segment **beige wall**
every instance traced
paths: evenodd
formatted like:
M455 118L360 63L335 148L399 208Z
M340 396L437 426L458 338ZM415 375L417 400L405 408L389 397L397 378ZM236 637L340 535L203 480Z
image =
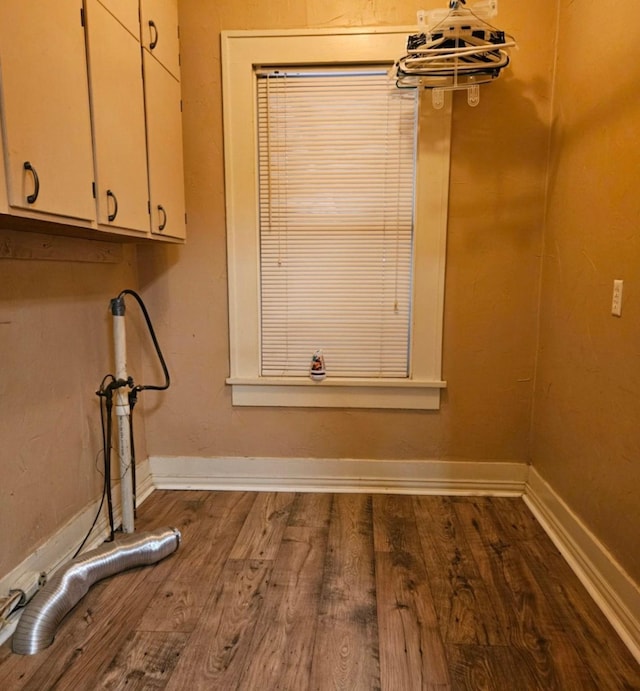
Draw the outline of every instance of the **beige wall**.
M635 580L640 583L640 315L640 132L640 9L634 0L611 3L611 10L624 25L623 40L616 22L607 22L602 3L561 1L556 92L549 183L549 206L545 239L540 330L539 363L535 399L533 461L536 468L607 546ZM622 318L610 315L613 279L625 280Z
M48 245L48 252L58 257L55 261L0 258L0 578L12 570L39 545L100 496L103 479L95 469L102 464L99 401L95 393L104 374L113 371L112 340L108 301L122 290L135 284L135 248L125 248L118 263L85 260L100 253L70 239L59 242L42 236L25 233L25 253L37 251L40 245ZM16 236L0 231L0 246L4 257ZM144 434L139 437L141 458L145 457Z
M529 455L529 427L534 359L544 181L547 151L553 34L541 39L538 27L554 25L553 0L536 3L503 3L500 21L517 35L522 45L511 72L501 81L482 90L478 108L468 108L464 94L457 94L453 127L452 178L444 348L444 377L450 383L438 413L397 411L232 408L225 380L229 373L228 351L220 50L220 30L233 29L415 24L418 6L411 2L372 2L361 0L244 3L181 0L180 7L189 240L183 249L145 248L140 255L140 282L155 312L162 312L167 321L166 339L175 385L163 406L147 418L150 454L165 455L306 457L400 459L527 459ZM433 0L424 7L440 7L443 3Z
M635 278L639 264L637 180L638 64L631 61L632 37L620 43L613 24L602 23L602 4L562 0L558 87L552 120L551 104L555 38L556 0L500 2L499 24L517 35L520 48L513 56L513 68L495 84L482 89L480 105L473 110L457 97L454 114L444 340L444 377L449 383L440 412L233 409L224 380L228 375L225 233L219 46L219 30L231 29L413 24L417 9L444 6L441 0L422 3L325 0L256 2L180 0L186 173L189 238L186 247L144 246L126 249L119 264L0 260L0 471L0 577L12 569L40 543L101 494L101 479L94 467L100 444L96 388L102 375L112 368L107 301L125 287L141 288L171 369L172 386L168 394L144 394L149 455L326 457L333 458L529 460L580 515L636 579L640 581L639 509L632 492L638 487L639 304ZM552 121L553 131L540 326L540 351L533 423L531 427L548 152ZM608 315L613 278L625 278L625 305L621 320ZM638 35L638 22L626 22L626 32ZM625 0L623 10L638 13L633 0Z

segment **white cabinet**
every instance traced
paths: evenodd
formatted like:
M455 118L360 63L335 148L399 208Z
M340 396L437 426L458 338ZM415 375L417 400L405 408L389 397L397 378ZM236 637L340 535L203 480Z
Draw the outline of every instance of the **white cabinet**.
M145 50L143 56L146 104L148 160L151 208L151 233L181 239L186 236L185 221L185 205L183 175L183 161L181 111L181 92L180 83L151 55Z
M159 238L176 241L185 238L184 190L177 20L177 0L143 0L142 8L136 0L0 0L0 161L5 161L0 176L0 213L4 227L22 226L17 217L43 221L55 233L78 235L78 227L88 237L98 238L104 233L142 238ZM143 11L145 19L142 27L139 13Z
M146 10L154 10L152 19L147 13L140 29L130 14L131 2L123 4L124 0L86 0L87 16L87 39L95 157L98 221L101 226L128 232L151 233L156 236L178 239L185 238L185 213L182 152L181 107L178 61L177 8L175 0L147 3ZM141 51L140 34L145 41L145 28L151 29L152 37L147 30L147 49ZM166 61L165 67L156 60L156 55Z
M82 0L1 0L0 5L0 64L2 88L2 122L8 202L14 214L23 215L23 211L57 216L54 220L64 223L66 219L90 221L96 215L92 193L93 169L84 36L81 13Z
M151 209L151 232L157 236L171 237L181 239L185 237L185 207L183 174L182 123L178 28L178 12L176 0L141 0L141 34L142 38L147 132L147 151L149 174Z
M140 44L137 36L131 33L97 0L86 0L87 50L95 158L97 217L99 225L113 230L149 232L148 188L143 80L142 82Z
M176 0L140 0L141 43L176 79L180 80L179 45L178 12Z
M9 207L7 197L7 187L5 173L5 168L3 164L4 158L4 146L1 135L0 138L0 214L1 214L7 211Z
M140 32L139 10L138 3L133 0L99 0L102 5L115 17L116 17L131 34L139 38Z

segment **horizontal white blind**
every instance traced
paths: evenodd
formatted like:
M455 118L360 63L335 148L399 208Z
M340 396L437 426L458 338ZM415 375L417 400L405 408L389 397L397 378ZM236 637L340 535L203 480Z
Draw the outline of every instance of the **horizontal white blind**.
M258 75L258 114L261 300L261 376L306 376L315 350L323 350L328 377L408 377L411 312L411 281L417 103L415 92L396 89L383 69L337 72L272 72Z

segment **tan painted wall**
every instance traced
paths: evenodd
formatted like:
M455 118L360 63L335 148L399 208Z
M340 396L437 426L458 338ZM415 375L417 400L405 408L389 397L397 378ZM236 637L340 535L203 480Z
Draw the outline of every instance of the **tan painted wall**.
M12 570L38 546L99 497L102 490L102 478L95 468L102 465L99 402L95 393L104 374L113 371L112 342L109 300L135 281L135 248L125 248L119 262L73 261L79 254L86 259L92 252L79 252L80 243L64 238L59 242L45 237L45 243L59 260L0 259L0 578ZM43 236L24 233L23 250L36 249ZM16 237L0 231L0 244L4 255L8 240ZM137 439L140 457L145 458L144 434ZM131 361L136 362L134 342Z
M180 0L189 242L185 247L138 247L138 277L132 248L118 264L0 260L0 470L0 577L101 493L101 478L93 468L100 443L95 390L103 373L111 370L110 325L105 305L123 287L141 287L171 369L173 385L167 395L148 392L145 399L148 452L156 455L496 459L534 459L535 466L603 540L636 580L640 580L640 515L634 491L638 486L639 292L635 282L640 257L637 182L639 102L634 88L640 80L632 35L620 43L614 25L602 23L602 4L562 0L559 70L553 133L534 424L531 446L531 409L537 335L538 296L555 33L555 0L526 3L502 0L498 22L517 36L521 48L514 54L513 69L497 83L481 90L481 105L474 110L457 98L454 117L443 373L449 384L440 413L323 410L233 409L225 382L228 371L225 234L219 48L220 29L413 24L417 8L441 7L440 0L420 4L358 0L251 3ZM626 279L623 318L608 315L613 277ZM615 12L638 12L634 0L624 0ZM625 30L637 38L640 23L629 21Z
M521 47L507 76L482 90L478 108L468 108L464 94L457 95L454 115L444 349L444 377L449 383L440 412L232 408L225 380L229 373L228 348L221 87L220 80L220 30L225 29L278 28L415 24L417 9L444 6L440 0L425 3L317 0L254 2L180 0L180 11L189 241L185 248L143 248L140 252L140 281L147 299L165 328L161 328L175 383L161 407L147 417L149 451L154 455L311 457L397 459L528 459L544 186L547 151L553 45L554 1L549 0L533 3L503 2L498 16L502 25L517 35Z
M602 3L561 1L561 7L548 214L542 288L539 365L535 399L533 462L538 470L606 545L634 579L640 583L640 320L640 96L640 6L633 0L609 4L616 21L609 22ZM613 279L625 279L622 318L610 316ZM625 26L621 35L618 20Z

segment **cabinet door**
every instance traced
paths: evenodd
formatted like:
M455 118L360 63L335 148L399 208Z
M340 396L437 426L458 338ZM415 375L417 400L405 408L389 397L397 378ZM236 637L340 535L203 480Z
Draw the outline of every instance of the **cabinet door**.
M181 109L181 93L180 84L154 57L143 51L147 121L148 156L151 204L151 232L156 234L180 239L185 237L185 206L183 168L182 130Z
M0 5L0 63L2 86L2 117L9 203L12 207L77 219L90 220L95 218L95 207L92 195L93 167L84 37L80 0L1 0Z
M99 224L110 228L145 232L149 231L148 188L143 86L141 68L141 51L139 42L96 0L88 0L86 17L91 101L95 155L97 207Z
M140 35L139 10L138 3L134 0L100 0L101 4L113 14L138 40Z
M142 45L162 63L176 78L180 80L178 12L177 0L141 0L141 35Z

